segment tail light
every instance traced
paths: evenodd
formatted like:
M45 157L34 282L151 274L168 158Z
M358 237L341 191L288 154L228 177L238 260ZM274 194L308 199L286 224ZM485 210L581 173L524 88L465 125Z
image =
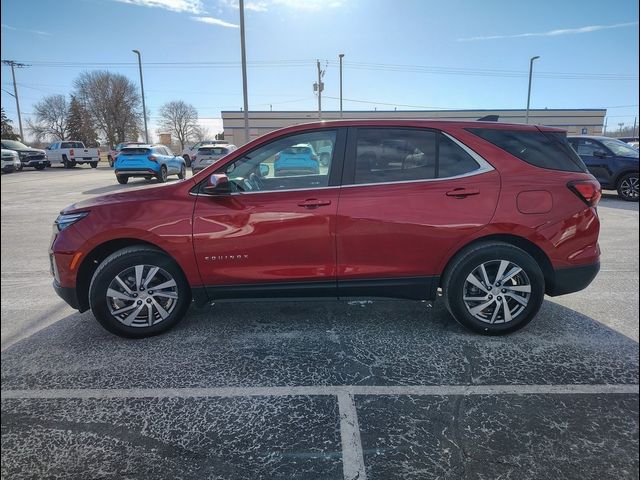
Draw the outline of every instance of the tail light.
M157 157L154 155L150 155L146 158L148 158L148 160L155 162L157 162Z
M590 207L595 207L598 203L601 197L601 185L595 180L579 180L570 182L567 184L568 188Z
M74 149L70 149L69 154L71 155L69 156L74 156L75 154L75 153Z

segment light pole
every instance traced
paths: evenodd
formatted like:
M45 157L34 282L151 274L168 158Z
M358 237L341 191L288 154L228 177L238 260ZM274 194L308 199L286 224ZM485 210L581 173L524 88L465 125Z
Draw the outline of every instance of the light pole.
M144 124L145 134L145 140L148 145L149 142L148 130L147 123L147 118L146 109L145 98L143 82L143 76L142 69L141 56L140 51L136 50L131 50L136 54L138 58L139 70L141 90L142 99L143 113Z
M526 124L530 123L529 122L529 117L530 101L531 93L532 75L533 63L535 60L540 58L539 56L535 56L530 59L529 79L528 86L527 104L526 111Z
M343 116L343 64L343 60L344 54L339 54L339 85L340 107L340 117L342 120Z
M247 76L246 54L245 37L244 7L244 0L239 0L240 27L241 43L242 76L243 88L243 107L244 127L245 143L249 143L250 139L248 111L248 99Z

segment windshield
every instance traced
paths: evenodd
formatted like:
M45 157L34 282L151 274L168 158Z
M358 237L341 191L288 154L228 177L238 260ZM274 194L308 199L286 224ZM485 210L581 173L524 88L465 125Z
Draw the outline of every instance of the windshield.
M639 158L639 152L635 149L626 143L616 139L606 139L601 142L608 148L617 156L630 157L635 158Z
M28 147L20 142L12 140L2 140L2 143L5 148L12 149L26 149L30 147Z

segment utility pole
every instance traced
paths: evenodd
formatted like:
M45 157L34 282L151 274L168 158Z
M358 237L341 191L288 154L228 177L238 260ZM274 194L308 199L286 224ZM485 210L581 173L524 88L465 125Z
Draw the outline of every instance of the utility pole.
M240 27L241 43L242 78L243 86L243 109L245 144L250 141L249 121L248 114L248 98L247 75L246 53L245 38L244 4L244 0L239 0Z
M145 134L145 141L148 145L149 139L147 123L147 118L145 98L143 80L142 66L141 59L141 54L139 50L131 50L136 54L138 58L139 70L140 81L142 100L143 111L143 115Z
M343 117L343 60L344 54L339 54L339 85L340 107L340 119L344 118Z
M606 135L607 129L607 127L608 117L605 117L604 127L603 134L604 135Z
M321 69L320 61L317 59L317 67L318 79L317 83L314 83L314 91L316 91L318 95L318 118L322 120L322 107L321 102L322 92L324 88L324 83L323 85L322 79L325 73L325 71Z
M23 68L29 66L25 64L13 61L14 60L2 60L2 63L11 67L14 91L14 95L16 103L16 107L21 141L24 142L25 140L22 123L21 116L17 86L15 77L15 73L14 68Z
M526 111L526 122L524 123L528 124L529 122L529 117L530 101L531 93L532 77L533 63L535 60L540 58L539 56L535 56L530 59L529 79L528 86L527 104Z

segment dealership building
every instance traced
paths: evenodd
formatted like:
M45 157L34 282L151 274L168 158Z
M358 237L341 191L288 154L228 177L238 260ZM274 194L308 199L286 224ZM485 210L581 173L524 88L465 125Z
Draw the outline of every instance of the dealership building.
M522 109L508 110L445 110L343 111L342 119L374 119L451 120L472 121L488 116L498 116L498 122L525 123L526 110ZM607 109L531 109L529 113L529 123L557 127L567 130L568 134L582 134L597 135L602 134ZM248 115L249 119L249 134L251 140L270 132L287 126L318 121L318 111L250 111ZM244 116L242 111L222 111L222 116L225 139L230 143L240 146L246 143L244 128ZM340 120L340 111L322 111L322 120Z

